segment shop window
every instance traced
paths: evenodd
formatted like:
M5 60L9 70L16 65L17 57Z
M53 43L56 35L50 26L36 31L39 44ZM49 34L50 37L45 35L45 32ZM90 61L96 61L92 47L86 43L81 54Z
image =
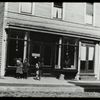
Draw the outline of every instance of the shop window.
M51 65L51 46L50 45L46 45L45 43L44 48L44 65Z
M63 5L62 7L63 3L61 2L54 2L53 13L53 18L62 19Z
M25 3L21 3L21 13L27 13L32 14L32 3L31 2L27 3L29 2Z
M89 24L93 24L93 3L86 3L86 23Z
M8 43L7 56L7 65L10 66L15 66L16 64L16 60L17 58L21 58L23 61L23 53L24 47L24 43L23 38L24 40L24 35L22 34L17 34L13 32L15 34L9 34L8 37Z
M76 68L77 64L76 66L77 62L77 42L74 40L70 39L66 39L64 40L63 49L63 68Z
M38 63L40 56L40 43L31 41L30 44L31 42L30 46L31 44L30 49L31 47L30 54L30 62L31 66L35 66L36 64L37 63Z

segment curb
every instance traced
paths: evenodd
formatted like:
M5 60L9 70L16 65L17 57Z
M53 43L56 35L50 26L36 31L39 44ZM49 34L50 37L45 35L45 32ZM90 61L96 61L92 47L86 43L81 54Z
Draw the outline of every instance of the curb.
M36 83L38 84L34 83L36 84L32 83L34 84L29 84L25 83L27 84L23 83L0 83L0 86L18 86L22 87L23 85L23 87L27 86L32 87L78 87L76 86L73 84L73 85L59 84L45 84L47 83L43 84Z

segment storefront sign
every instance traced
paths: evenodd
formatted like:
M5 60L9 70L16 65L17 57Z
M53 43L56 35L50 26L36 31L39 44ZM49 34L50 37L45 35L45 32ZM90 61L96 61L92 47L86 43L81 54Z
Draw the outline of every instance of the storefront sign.
M40 54L36 53L32 53L32 57L40 57Z

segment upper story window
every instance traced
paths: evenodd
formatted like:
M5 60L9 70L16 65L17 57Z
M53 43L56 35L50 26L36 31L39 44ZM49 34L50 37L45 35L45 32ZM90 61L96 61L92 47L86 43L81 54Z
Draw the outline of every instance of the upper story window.
M53 11L53 18L62 19L62 16L63 12L62 14L63 10L63 3L61 2L54 2Z
M89 24L93 24L93 3L89 3L91 2L87 3L86 4L86 23Z
M30 2L24 2L26 3L21 3L21 12L23 13L27 13L32 14L32 3Z

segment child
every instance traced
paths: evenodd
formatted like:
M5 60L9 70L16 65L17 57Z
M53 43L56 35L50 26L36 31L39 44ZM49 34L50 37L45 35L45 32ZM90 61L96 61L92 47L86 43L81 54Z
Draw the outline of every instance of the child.
M17 62L16 74L16 78L22 78L23 71L22 67L23 69L23 65L20 58L18 60L17 58L16 64Z
M26 58L23 63L23 78L27 79L28 75L28 70L29 66L28 59Z
M40 71L39 66L40 68L39 63L36 63L36 75L35 79L40 80Z

